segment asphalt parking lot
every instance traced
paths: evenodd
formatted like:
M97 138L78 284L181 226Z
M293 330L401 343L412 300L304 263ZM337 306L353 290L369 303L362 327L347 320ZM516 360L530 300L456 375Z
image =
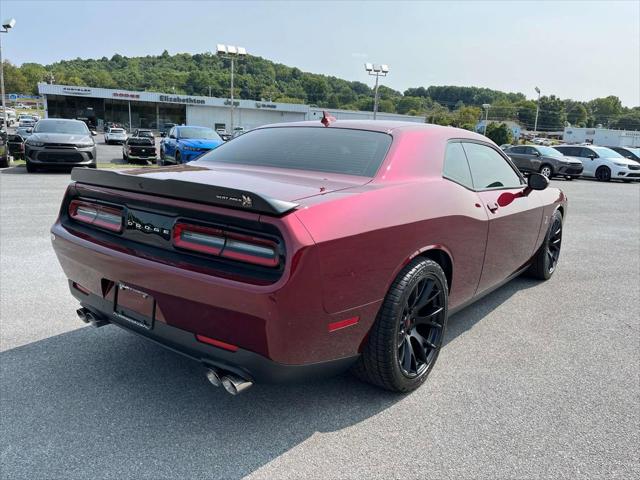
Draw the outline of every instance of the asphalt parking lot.
M110 325L96 330L82 325L74 314L76 306L50 246L49 231L70 175L61 173L26 174L23 166L0 171L0 350L1 477L9 479L46 479L289 478L633 478L640 476L640 184L552 181L569 195L569 207L559 267L553 278L544 284L520 277L450 319L445 349L426 384L411 395L396 395L377 390L346 375L326 381L290 386L256 386L236 398L208 384L199 365Z

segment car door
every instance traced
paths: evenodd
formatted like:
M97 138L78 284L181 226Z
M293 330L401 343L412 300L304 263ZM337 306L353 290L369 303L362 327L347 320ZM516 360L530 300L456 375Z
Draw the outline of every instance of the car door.
M578 156L583 164L583 175L594 177L597 167L601 165L601 161L598 161L599 156L591 149L587 147L574 147L578 152Z
M523 148L525 148L525 154L527 158L528 168L528 172L539 172L542 164L542 158L540 153L535 147L527 146Z
M532 258L543 217L543 203L536 191L526 192L524 179L519 175L507 158L491 145L482 143L464 141L463 146L468 160L474 187L481 200L482 205L487 211L489 224L486 249L483 267L477 293L480 293L496 285L522 268Z
M527 147L523 146L517 146L509 149L507 152L508 155L516 166L521 172L526 172L530 171L528 158L525 153Z
M169 135L165 139L165 155L173 158L175 156L176 140L176 128L172 127L169 132Z

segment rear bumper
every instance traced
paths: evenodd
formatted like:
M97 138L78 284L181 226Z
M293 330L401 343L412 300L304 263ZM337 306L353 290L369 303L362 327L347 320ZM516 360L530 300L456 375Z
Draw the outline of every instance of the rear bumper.
M211 363L221 362L246 370L246 375L260 379L263 370L244 358L261 359L291 371L315 371L314 364L350 362L346 359L356 357L379 309L379 301L331 314L326 312L323 305L318 251L307 242L306 233L294 215L279 220L291 224L281 225L286 244L291 251L289 258L296 257L294 273L287 267L281 278L274 283L258 285L184 268L178 263L163 263L150 258L144 251L135 249L117 250L107 244L69 230L58 221L52 228L52 243L59 261L68 279L81 285L89 294L73 294L87 307L116 324L122 324L113 314L116 284L123 283L150 295L156 302L154 329L147 331L134 325L125 325L131 330L146 336L199 360L205 358ZM242 354L228 352L195 341L196 333L238 347ZM335 322L358 316L360 320L356 325L334 331L328 327ZM174 333L173 337L161 335L165 331ZM175 347L177 337L186 339Z
M198 341L193 333L156 321L150 330L125 320L113 314L113 304L97 295L80 293L70 282L71 293L79 300L82 306L92 311L97 318L105 320L130 332L137 334L158 344L163 347L188 357L207 366L224 370L255 382L266 383L285 383L303 381L312 378L328 377L345 371L357 361L358 355L337 360L301 365L288 365L275 362L263 356L248 350L240 349L232 352Z

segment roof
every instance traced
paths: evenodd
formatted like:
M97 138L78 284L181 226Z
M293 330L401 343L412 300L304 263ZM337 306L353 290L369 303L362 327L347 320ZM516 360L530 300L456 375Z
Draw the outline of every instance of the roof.
M337 120L330 123L329 127L325 127L319 120L269 124L257 127L257 129L288 127L310 127L325 128L352 129L374 131L392 134L396 132L429 132L433 134L445 136L449 135L449 138L468 138L486 141L490 141L487 137L468 130L458 128L449 126L443 126L434 124L420 123L405 121L371 120Z

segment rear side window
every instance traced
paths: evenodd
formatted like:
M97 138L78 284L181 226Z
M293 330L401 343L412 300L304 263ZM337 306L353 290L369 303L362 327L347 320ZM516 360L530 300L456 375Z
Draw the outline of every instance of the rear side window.
M214 163L237 164L305 170L373 177L383 161L392 142L392 137L386 133L351 129L308 127L276 127L254 130L236 138L202 156L200 160Z
M454 143L449 143L446 150L444 163L443 176L470 189L473 189L473 184L469 167L465 153L461 143L456 142Z
M506 160L496 151L492 148L481 144L471 143L465 143L463 144L468 160L474 187L477 190L508 188L516 188L522 185L520 177Z

